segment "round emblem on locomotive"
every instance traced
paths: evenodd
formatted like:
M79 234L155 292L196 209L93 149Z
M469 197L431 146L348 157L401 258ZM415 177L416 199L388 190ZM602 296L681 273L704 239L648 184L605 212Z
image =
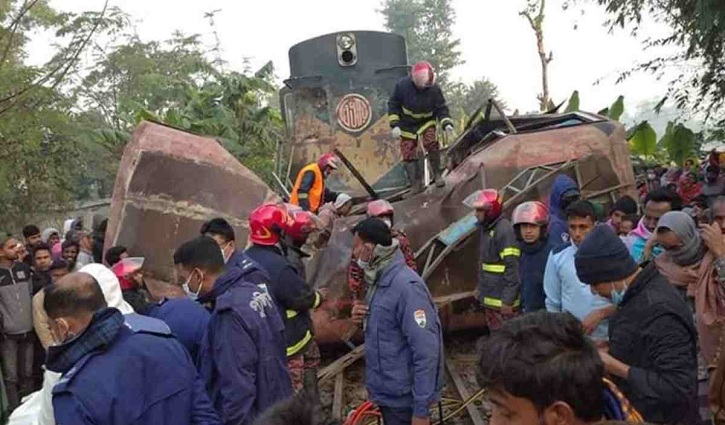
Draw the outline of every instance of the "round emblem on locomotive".
M357 94L348 94L340 100L336 109L337 120L340 126L346 130L352 132L358 132L364 129L371 122L372 116L372 109L370 103L364 96Z

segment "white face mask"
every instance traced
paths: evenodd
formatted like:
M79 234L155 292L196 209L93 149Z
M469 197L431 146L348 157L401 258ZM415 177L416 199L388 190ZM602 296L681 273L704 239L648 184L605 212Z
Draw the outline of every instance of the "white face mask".
M182 287L186 294L188 298L189 298L194 301L198 300L199 295L202 288L203 281L200 281L199 286L196 292L190 290L189 284L193 275L193 270L192 272L182 286Z
M390 218L386 217L380 219L389 227L387 228L392 228L392 222Z

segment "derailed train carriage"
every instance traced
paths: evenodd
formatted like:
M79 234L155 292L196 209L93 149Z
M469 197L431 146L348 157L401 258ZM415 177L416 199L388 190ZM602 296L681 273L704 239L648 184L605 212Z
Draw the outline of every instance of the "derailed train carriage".
M583 112L508 117L499 113L494 103L481 98L483 106L448 150L449 163L445 188L431 188L406 200L401 196L406 184L399 162L397 141L391 139L385 112L387 98L396 81L407 73L404 41L396 35L372 32L345 32L326 35L297 44L290 51L291 75L280 95L290 136L278 148L278 195L225 151L216 141L149 123L142 123L124 154L114 192L106 244L122 244L148 257L145 266L150 279L173 281L172 252L180 243L196 235L202 222L213 216L226 217L236 228L239 247L248 236L247 217L250 211L262 202L279 202L297 170L323 153L337 148L359 172L357 176L348 169L342 170L331 184L334 189L349 191L361 198L383 197L392 201L396 211L396 225L406 231L417 254L419 270L440 306L442 321L447 331L486 325L472 293L476 287L477 237L472 211L463 201L478 189L493 187L503 192L506 214L519 202L536 199L546 201L555 176L564 172L577 182L584 197L609 206L617 196L634 191L634 180L623 126L604 117ZM358 215L336 221L329 246L314 253L307 266L308 281L316 286L329 288L329 299L313 314L318 341L331 344L349 337L352 326L349 320L351 301L345 274L351 251L351 229L362 216Z

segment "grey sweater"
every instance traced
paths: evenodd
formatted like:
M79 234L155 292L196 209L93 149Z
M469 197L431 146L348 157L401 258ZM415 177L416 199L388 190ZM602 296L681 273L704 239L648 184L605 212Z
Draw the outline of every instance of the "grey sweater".
M2 320L2 333L8 335L14 335L26 333L33 330L32 309L32 300L31 296L32 288L31 270L27 265L21 262L16 262L11 269L4 268L0 268L0 317Z

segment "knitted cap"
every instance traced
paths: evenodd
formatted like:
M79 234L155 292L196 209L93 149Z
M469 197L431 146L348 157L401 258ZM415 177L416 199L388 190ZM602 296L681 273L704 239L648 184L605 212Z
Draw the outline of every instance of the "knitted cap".
M390 246L392 242L392 236L391 231L387 224L379 218L373 217L369 217L357 224L352 230L353 234L357 234L363 241L373 243L377 245Z
M591 285L602 283L620 281L632 275L638 267L630 255L626 246L610 227L605 225L600 225L595 227L578 248L575 258L575 263L577 274L581 282Z

